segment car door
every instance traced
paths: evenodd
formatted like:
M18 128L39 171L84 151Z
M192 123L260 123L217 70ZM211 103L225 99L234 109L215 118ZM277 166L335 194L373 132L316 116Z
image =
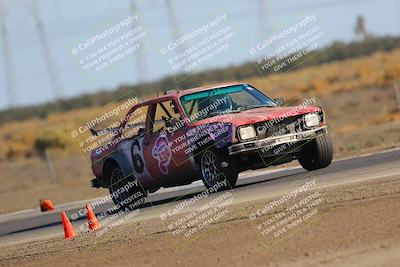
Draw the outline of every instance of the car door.
M149 129L144 139L144 155L147 166L151 175L158 178L162 186L182 183L186 180L192 178L188 176L192 168L187 151L186 142L186 126L183 122L181 114L176 107L176 102L172 99L165 99L152 105L150 116L151 118Z
M122 141L119 143L118 148L119 153L122 153L127 160L134 175L144 187L153 187L155 183L155 180L150 173L144 157L144 140L148 126L148 120L150 108L149 106L145 105L133 109L127 114L124 120L123 128L120 132L119 137Z

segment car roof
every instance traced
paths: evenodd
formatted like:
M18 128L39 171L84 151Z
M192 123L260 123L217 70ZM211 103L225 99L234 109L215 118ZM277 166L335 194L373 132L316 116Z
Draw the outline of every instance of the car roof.
M157 97L152 98L139 104L135 105L136 106L142 106L147 105L169 99L173 98L177 98L183 95L185 95L197 92L209 90L219 88L238 85L242 85L246 83L233 82L229 82L231 83L223 83L217 84L198 87L188 89L184 89L180 91L176 92L177 91L167 93Z
M183 90L177 93L179 96L189 94L196 92L209 90L219 88L238 85L242 85L245 83L234 82L230 82L232 83L224 83L211 85L199 87L188 89Z

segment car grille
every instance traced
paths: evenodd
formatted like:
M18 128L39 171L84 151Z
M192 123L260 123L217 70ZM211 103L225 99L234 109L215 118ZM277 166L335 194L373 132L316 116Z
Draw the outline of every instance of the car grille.
M297 116L287 117L282 119L263 122L257 123L254 126L256 130L257 135L257 139L261 139L269 137L283 135L293 133L297 133L305 130L303 119L303 115L299 115Z

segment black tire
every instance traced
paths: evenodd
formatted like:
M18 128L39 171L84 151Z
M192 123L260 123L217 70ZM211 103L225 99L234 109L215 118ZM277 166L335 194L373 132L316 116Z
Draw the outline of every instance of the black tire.
M135 185L135 178L131 175L125 177L120 167L116 163L112 163L114 164L109 165L106 171L108 180L109 178L109 191L112 199L114 203L117 207L117 209L126 209L133 210L138 208L144 203L145 199L145 195L139 184Z
M228 189L234 188L236 184L238 177L238 171L237 164L235 160L229 157L228 153L220 150L214 149L207 149L201 153L198 159L199 169L199 174L206 188L209 189L213 188L216 191L222 191ZM207 178L207 173L209 174Z
M330 137L327 133L322 135L311 141L304 146L302 150L302 154L300 155L298 160L302 167L307 170L310 171L323 168L329 166L332 161L333 155L333 147L332 142Z

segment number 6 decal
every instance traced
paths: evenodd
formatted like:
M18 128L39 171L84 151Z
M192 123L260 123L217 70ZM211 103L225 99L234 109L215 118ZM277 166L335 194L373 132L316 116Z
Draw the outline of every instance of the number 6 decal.
M142 154L141 151L140 145L138 140L135 140L132 145L131 151L132 153L132 157L133 165L135 170L138 174L142 174L144 170L144 162L141 155Z

